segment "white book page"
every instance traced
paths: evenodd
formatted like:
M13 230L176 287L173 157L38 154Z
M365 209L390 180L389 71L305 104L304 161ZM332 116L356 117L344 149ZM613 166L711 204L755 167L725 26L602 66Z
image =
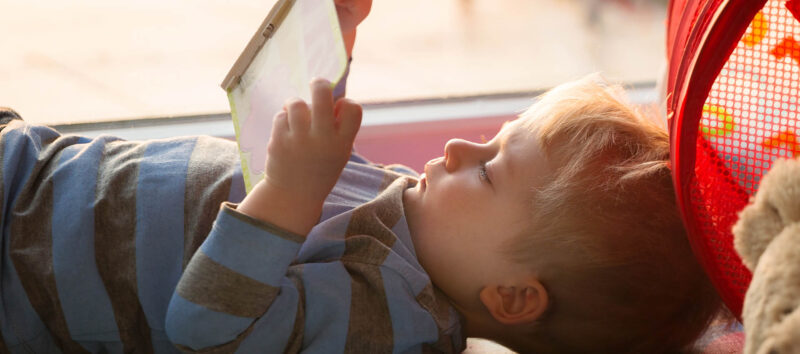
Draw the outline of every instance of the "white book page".
M258 52L236 86L228 92L232 116L241 158L243 175L247 192L264 176L267 145L271 132L273 118L282 108L287 99L297 96L310 103L311 94L309 84L313 77L325 78L335 86L344 73L348 61L333 0L297 0L271 37Z

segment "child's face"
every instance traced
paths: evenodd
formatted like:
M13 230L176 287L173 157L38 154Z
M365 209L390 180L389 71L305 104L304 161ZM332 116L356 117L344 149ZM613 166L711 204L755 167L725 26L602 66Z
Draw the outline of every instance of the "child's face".
M430 161L425 165L424 172L416 186L405 191L404 202L408 222L418 259L430 276L433 283L458 303L463 304L473 292L490 283L502 282L502 277L516 269L505 255L507 242L526 228L532 209L532 190L543 185L549 173L546 160L539 148L536 137L517 120L507 123L493 139L485 143L475 143L457 139L450 140L445 147L445 156Z

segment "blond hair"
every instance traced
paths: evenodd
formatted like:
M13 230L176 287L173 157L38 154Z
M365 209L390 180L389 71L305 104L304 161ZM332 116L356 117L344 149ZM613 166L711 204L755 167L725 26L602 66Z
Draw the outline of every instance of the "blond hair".
M538 136L541 148L553 172L552 178L544 187L534 191L532 222L529 230L508 245L508 251L512 258L534 270L548 291L550 304L544 316L521 337L510 341L525 344L513 346L520 351L551 352L673 352L683 349L695 340L720 308L720 299L693 254L676 205L669 164L669 141L667 133L622 100L622 88L607 85L599 76L593 75L580 80L562 85L541 96L540 101L521 115L522 123Z

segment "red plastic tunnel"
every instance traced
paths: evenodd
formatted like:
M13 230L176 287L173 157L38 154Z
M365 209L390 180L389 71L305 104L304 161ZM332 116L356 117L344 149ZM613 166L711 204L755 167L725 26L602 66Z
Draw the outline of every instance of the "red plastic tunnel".
M737 220L737 215L757 189L762 176L776 159L796 157L800 152L798 112L800 98L800 0L740 0L734 1L712 0L672 0L669 6L667 30L667 51L669 62L667 85L667 110L671 140L673 175L679 205L688 229L693 249L728 307L735 315L740 317L745 293L752 276L734 250L731 228Z

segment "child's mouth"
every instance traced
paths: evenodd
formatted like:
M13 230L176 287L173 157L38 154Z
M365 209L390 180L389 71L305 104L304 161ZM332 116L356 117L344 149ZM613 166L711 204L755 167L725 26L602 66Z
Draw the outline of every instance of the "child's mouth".
M426 188L427 181L426 180L426 175L423 173L420 177L419 182L420 186L420 190L424 191Z

